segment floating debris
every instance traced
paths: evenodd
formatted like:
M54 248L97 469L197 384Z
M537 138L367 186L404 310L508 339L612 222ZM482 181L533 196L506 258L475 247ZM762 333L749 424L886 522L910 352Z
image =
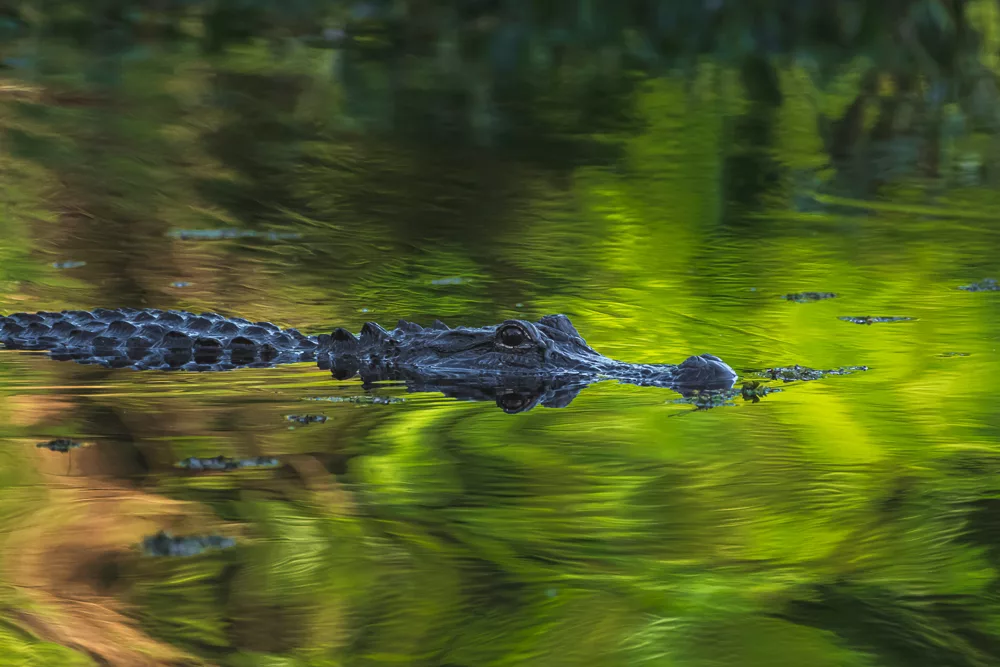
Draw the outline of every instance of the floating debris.
M836 298L838 294L826 292L802 292L798 293L787 294L781 297L783 299L799 303L804 303Z
M56 439L46 442L37 444L36 447L48 449L52 451L65 453L73 449L84 447L84 443L79 443L69 439Z
M251 468L273 468L279 465L278 459L273 457L257 457L242 459L235 459L220 455L210 458L190 457L179 462L176 466L196 471L209 470L231 470Z
M962 352L944 352L936 356L943 358L962 357L968 357L972 355L970 353Z
M981 281L961 286L958 289L971 292L994 291L1000 291L1000 284L996 279L988 278Z
M209 550L220 550L233 547L237 544L233 538L214 535L204 536L174 537L165 531L161 531L155 535L143 539L142 548L144 555L152 557L185 557L198 555Z
M870 325L876 323L890 323L908 321L913 321L917 318L910 317L886 316L860 316L856 317L850 316L841 316L837 319L855 324L866 325Z
M336 27L331 28L329 27L323 30L321 34L324 40L333 42L343 40L347 35L346 31L342 28Z
M328 417L324 415L296 415L292 414L290 415L286 415L286 420L304 425L315 423L325 423L328 419Z
M851 366L825 370L815 369L797 365L789 367L777 367L747 372L772 380L780 380L784 382L803 381L810 381L817 380L829 375L845 375L869 370L869 366Z
M298 37L299 41L308 46L315 48L333 49L342 47L344 42L347 42L350 38L345 29L341 28L327 28L318 34L309 34Z
M189 287L193 284L189 282L177 281L179 282L175 282L171 283L171 287L178 288L184 288Z
M302 235L296 232L263 232L233 228L227 229L185 230L173 230L167 234L172 237L182 240L203 240L207 241L224 240L243 238L263 238L271 241L289 239L300 239Z
M15 57L10 56L0 59L0 63L5 67L17 69L25 69L31 67L34 61L30 58L22 57Z
M336 403L345 403L371 405L383 405L404 403L405 399L397 397L367 396L349 396L345 397L335 396L322 396L318 397L308 397L303 400L316 401L322 401Z
M51 264L52 267L58 269L69 269L78 268L86 265L87 263L84 261L58 261Z
M468 279L460 276L453 276L455 277L450 277L435 279L430 281L430 284L438 286L453 285L460 285L468 282Z

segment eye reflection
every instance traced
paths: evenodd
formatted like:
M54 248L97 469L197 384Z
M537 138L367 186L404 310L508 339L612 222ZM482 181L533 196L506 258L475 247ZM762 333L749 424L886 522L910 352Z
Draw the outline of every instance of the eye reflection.
M513 414L521 411L530 405L533 398L532 396L519 393L512 392L497 396L496 403L505 412L509 414Z

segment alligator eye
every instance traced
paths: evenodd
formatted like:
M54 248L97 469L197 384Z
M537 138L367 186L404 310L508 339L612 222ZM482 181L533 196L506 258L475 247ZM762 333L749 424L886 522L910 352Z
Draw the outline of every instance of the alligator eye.
M529 341L529 337L527 333L523 328L512 324L503 326L497 333L497 341L502 347L511 348L516 348L522 346Z

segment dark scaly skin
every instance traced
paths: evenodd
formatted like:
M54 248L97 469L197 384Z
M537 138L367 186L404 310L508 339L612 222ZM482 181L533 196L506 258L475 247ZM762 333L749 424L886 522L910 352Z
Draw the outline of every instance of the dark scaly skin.
M306 336L294 329L283 330L268 322L253 323L240 318L229 318L213 313L195 314L183 311L124 309L109 310L18 313L0 318L0 340L7 348L48 351L52 358L113 367L127 367L139 370L169 370L180 369L197 371L226 370L242 366L265 366L315 360L316 336Z
M534 323L517 319L490 326L450 328L439 322L427 328L403 320L390 332L372 322L365 324L359 337L339 328L329 335L310 336L265 322L254 323L213 313L127 309L109 310L18 313L0 318L0 341L9 348L47 351L53 359L141 370L173 370L208 371L314 361L340 379L360 376L366 386L379 381L405 381L412 391L437 391L466 400L495 400L507 412L520 412L539 404L554 407L567 405L581 388L599 380L614 379L627 384L667 387L683 393L695 390L731 388L737 374L719 358L706 354L690 357L681 364L631 364L607 358L589 347L565 315L549 315Z

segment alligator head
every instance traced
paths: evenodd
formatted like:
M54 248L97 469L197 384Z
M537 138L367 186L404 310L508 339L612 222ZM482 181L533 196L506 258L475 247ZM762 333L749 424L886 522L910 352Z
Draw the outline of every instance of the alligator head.
M389 332L373 322L365 324L358 338L344 329L337 329L328 337L320 337L318 354L321 366L331 369L335 377L345 379L359 375L366 384L387 380L405 381L410 387L432 388L461 397L495 398L506 411L520 411L539 402L553 407L567 404L584 385L604 379L613 379L630 384L668 387L684 394L694 390L730 388L737 377L735 372L719 358L706 354L690 357L681 364L630 364L605 357L588 345L565 315L549 315L536 322L509 320L496 325L474 328L464 327L450 328L439 322L427 328L402 320L395 329Z

